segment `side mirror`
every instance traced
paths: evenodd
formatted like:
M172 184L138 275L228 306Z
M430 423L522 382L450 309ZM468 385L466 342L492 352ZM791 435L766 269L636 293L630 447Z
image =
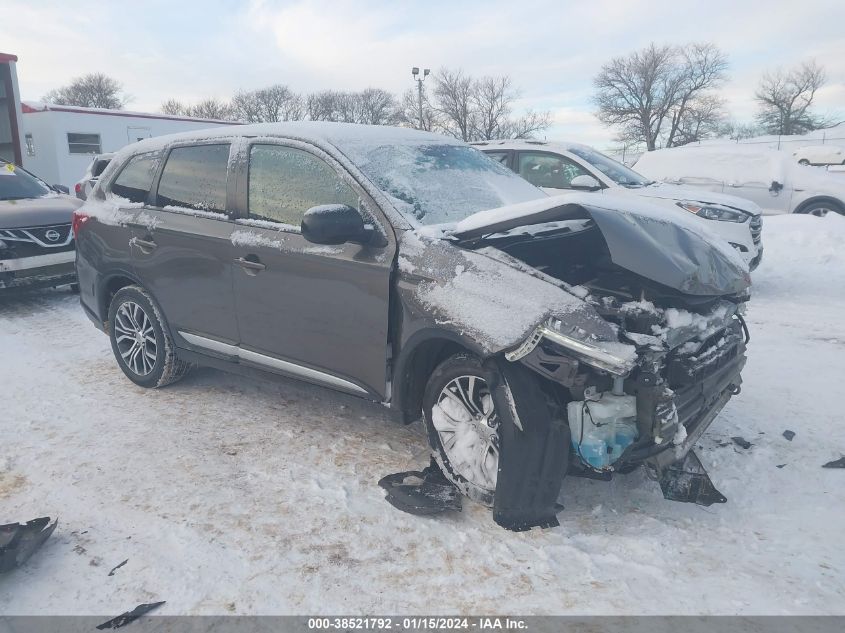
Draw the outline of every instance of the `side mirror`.
M366 226L361 215L355 208L346 205L336 204L313 206L304 215L301 224L301 231L304 238L312 243L326 245L338 245L350 242L365 244L369 242L374 232L373 226Z
M586 191L595 191L601 188L601 185L597 179L589 175L583 174L573 178L570 183L571 189Z
M60 193L67 194L69 194L69 188L63 185L59 184L54 184L51 188Z

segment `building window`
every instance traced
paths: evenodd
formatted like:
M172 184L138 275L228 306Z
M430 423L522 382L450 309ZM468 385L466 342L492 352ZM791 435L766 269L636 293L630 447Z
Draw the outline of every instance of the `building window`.
M27 156L35 156L35 149L34 145L33 136L30 132L25 135L25 141Z
M101 153L101 142L99 134L81 133L67 133L69 154L97 154Z

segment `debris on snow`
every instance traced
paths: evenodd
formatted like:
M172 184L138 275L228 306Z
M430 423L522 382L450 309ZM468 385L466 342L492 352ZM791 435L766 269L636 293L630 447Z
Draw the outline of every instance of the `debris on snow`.
M128 563L128 559L126 559L114 567L109 571L108 576L113 576L116 570L122 567Z
M160 602L141 604L131 611L122 614L108 621L96 626L97 630L120 628L129 624L149 612L165 604L165 600Z
M791 441L792 441L796 434L796 433L790 430L785 430L782 435L786 440Z
M827 463L822 466L824 468L845 468L845 455L836 460Z
M735 436L731 438L733 442L742 448L747 450L753 445L741 436Z
M0 525L0 573L6 572L23 564L46 541L56 528L58 519L51 524L50 517L41 517L29 521L25 524L17 523Z

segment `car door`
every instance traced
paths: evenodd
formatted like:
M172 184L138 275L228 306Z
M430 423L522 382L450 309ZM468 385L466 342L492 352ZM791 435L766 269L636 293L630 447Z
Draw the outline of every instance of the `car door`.
M315 149L254 141L250 144L239 182L246 219L239 220L232 236L237 262L234 283L241 347L241 361L354 393L386 398L390 278L395 250L393 231L374 203L332 158ZM367 222L375 223L383 234L382 245L345 244L336 246L317 246L304 239L299 229L305 210L322 204L346 204L358 208Z
M166 155L145 208L134 217L131 247L134 268L141 282L159 304L178 343L185 342L206 352L221 349L211 341L236 345L238 333L232 285L233 246L230 240L234 225L230 218L228 198L233 194L234 184L229 182L227 167L229 162L230 142L219 142L173 146Z
M595 176L572 160L566 157L554 153L538 151L519 151L516 156L515 171L531 183L552 195L558 195L572 191L571 180L577 176L582 175Z

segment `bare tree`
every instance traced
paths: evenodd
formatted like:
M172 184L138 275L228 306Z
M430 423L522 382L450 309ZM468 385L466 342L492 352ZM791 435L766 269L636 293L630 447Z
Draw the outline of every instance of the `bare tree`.
M223 120L235 120L235 115L232 106L227 102L214 98L208 98L186 108L186 114L191 117L208 119Z
M474 80L459 70L451 70L443 68L434 75L434 108L440 116L440 125L445 132L464 141L472 140L474 124L474 114L472 101L474 92Z
M110 109L118 109L124 106L129 100L129 96L124 93L120 82L101 73L91 73L74 79L67 85L50 91L43 96L43 100L54 104Z
M434 75L433 102L430 107L435 116L430 119L434 128L466 141L487 140L498 138L525 138L545 129L551 124L550 113L529 111L518 119L512 116L513 104L519 96L519 91L513 87L511 79L507 76L474 78L465 74L460 70L451 70L443 68Z
M277 84L266 88L245 92L239 92L232 98L232 107L234 111L234 116L239 120L247 122L272 122L298 120L304 118L304 107L301 97L282 84Z
M181 101L174 99L169 99L160 105L160 111L165 114L172 115L186 115L187 107Z
M670 128L665 145L671 147L699 140L716 130L723 117L722 109L723 100L709 92L723 83L728 64L726 56L714 45L706 43L692 43L680 51L682 61L678 69L681 79L676 99L676 104L670 112Z
M738 141L760 135L760 129L755 125L747 123L738 123L734 121L728 121L723 123L718 132L720 136L726 136L731 139Z
M305 101L305 109L307 116L310 120L316 120L381 125L394 124L400 121L399 108L393 95L385 90L374 88L369 88L359 92L337 91L328 90L309 94Z
M809 111L816 93L826 82L825 69L812 60L803 63L792 69L779 69L773 72L764 74L755 93L755 98L759 105L757 122L766 133L784 135L804 133L825 126L827 122Z
M594 80L596 91L593 99L598 108L597 117L605 124L617 128L619 139L626 142L643 142L649 151L655 149L662 137L668 146L675 144L678 131L683 128L690 128L692 124L684 122L684 118L692 111L702 112L708 109L696 106L696 101L703 98L724 80L727 63L726 57L715 46L708 44L691 44L682 48L671 46L658 46L653 43L647 47L624 57L615 58L603 66Z
M428 98L427 94L424 89L422 96L422 119L420 113L419 94L417 89L409 89L404 93L398 106L397 122L407 127L428 131L434 131L438 126L438 115Z

